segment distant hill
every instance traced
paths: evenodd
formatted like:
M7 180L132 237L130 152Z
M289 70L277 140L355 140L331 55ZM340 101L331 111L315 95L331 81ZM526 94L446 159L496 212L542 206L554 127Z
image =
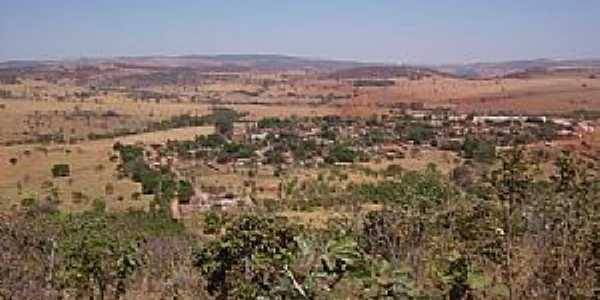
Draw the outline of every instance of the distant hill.
M33 68L43 66L50 64L54 64L56 62L49 61L45 61L25 60L12 60L10 61L0 62L0 69L16 69Z
M165 68L184 68L200 70L206 70L207 72L228 69L234 71L238 70L243 71L247 70L262 71L278 71L311 70L321 72L326 72L355 67L368 65L369 64L352 61L318 59L297 57L280 55L185 55L183 56L151 56L129 57L99 58L85 58L68 60L46 61L42 62L30 61L12 61L0 63L0 69L26 67L71 66L113 64L121 67L154 69Z
M531 72L550 72L567 69L600 69L600 60L589 59L587 60L561 60L538 59L534 60L525 60L501 62L448 65L436 66L435 69L444 72L450 73L458 76L465 77L481 78L490 77L520 76L520 74Z
M359 62L355 61L309 58L281 55L270 55L252 54L244 55L193 55L171 56L145 56L94 58L84 58L64 60L44 61L29 60L0 62L0 71L10 70L15 71L34 71L53 72L69 69L77 69L90 67L113 68L128 71L133 70L151 72L170 72L174 69L179 70L185 69L197 72L237 72L260 71L268 72L307 71L322 73L331 78L348 79L364 79L402 77L419 77L435 75L474 78L487 78L511 76L519 77L531 72L553 72L567 69L600 70L600 59L574 60L557 60L543 59L510 61L502 62L442 65L432 66L415 66Z
M278 55L217 55L213 56L187 56L181 57L182 59L208 61L214 62L225 65L235 65L263 71L279 71L311 69L317 71L325 71L336 70L364 65L366 64L353 61L331 60L317 59Z
M364 66L337 71L326 75L327 78L340 79L385 79L402 77L416 79L433 76L433 75L444 76L451 76L451 75L429 68L414 66L390 66L382 65L380 66Z

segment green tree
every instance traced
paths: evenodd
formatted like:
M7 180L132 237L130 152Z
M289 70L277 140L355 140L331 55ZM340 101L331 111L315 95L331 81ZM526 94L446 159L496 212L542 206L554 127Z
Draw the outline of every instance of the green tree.
M70 166L67 164L55 164L52 168L51 170L53 177L66 177L70 176Z
M415 144L419 145L425 143L429 141L435 137L435 132L432 127L427 126L419 124L413 124L407 128L405 134L407 140L412 140Z
M467 135L463 144L463 154L465 158L470 159L474 159L477 161L485 162L489 162L495 159L496 155L495 144L491 141L484 140L468 136Z
M180 202L181 203L189 203L192 196L195 194L194 189L192 185L189 181L185 180L179 180L177 187L177 195Z
M359 158L357 152L346 146L342 145L336 145L330 150L329 155L325 158L326 162L331 163L341 162L346 163L350 163L355 161Z
M63 286L68 289L73 289L78 296L87 296L93 299L104 299L112 292L113 297L117 298L126 292L128 281L133 272L138 269L141 263L138 240L121 236L109 227L109 221L104 214L96 213L88 213L77 216L68 216L64 226L64 239L60 243L60 249L64 257L61 274Z
M199 250L195 256L195 264L207 278L208 284L208 291L219 299L255 299L259 297L269 297L273 296L279 283L287 278L286 266L290 264L294 255L298 248L295 238L299 233L294 227L288 224L284 219L266 216L250 215L243 215L226 226L224 235Z
M234 119L229 116L225 115L219 115L216 117L215 124L215 132L220 135L229 139L232 137L234 129Z
M504 276L508 289L508 296L509 300L514 299L516 283L514 283L515 269L513 264L513 260L515 256L515 243L523 228L527 221L524 217L523 207L530 198L531 188L533 177L530 165L527 163L524 152L521 148L514 147L511 151L501 158L502 162L501 167L491 172L491 177L492 199L498 203L498 207L501 211L500 217L502 228L498 229L499 235L503 237L503 243L502 248L504 260L503 265Z
M545 262L547 268L544 273L544 279L552 282L554 297L558 299L567 299L571 297L589 297L588 290L594 285L589 280L589 271L594 267L590 259L593 255L594 216L598 214L598 197L600 196L598 182L590 167L585 165L569 152L564 152L556 162L556 174L552 177L553 193L541 207L547 214L545 227L549 232L545 249L550 255Z

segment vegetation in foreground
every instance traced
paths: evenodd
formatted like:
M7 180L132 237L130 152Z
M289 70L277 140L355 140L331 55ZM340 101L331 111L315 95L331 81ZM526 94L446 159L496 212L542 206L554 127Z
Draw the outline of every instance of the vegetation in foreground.
M319 227L281 217L283 212L293 207L309 210L317 209L318 199L301 206L294 202L307 200L292 198L270 206L259 204L251 209L213 210L202 214L193 226L172 222L164 211L115 213L106 212L102 202L98 200L92 211L74 214L62 213L45 201L32 200L22 212L6 217L1 226L0 244L2 256L0 294L3 299L167 299L530 299L589 299L598 296L600 281L600 220L598 178L595 166L585 164L567 152L557 160L555 174L547 178L538 175L526 152L516 149L503 156L496 169L468 184L459 186L432 167L423 171L387 170L383 180L354 186L341 197L331 197L328 204L346 217L329 217L326 226ZM378 203L375 209L365 207Z

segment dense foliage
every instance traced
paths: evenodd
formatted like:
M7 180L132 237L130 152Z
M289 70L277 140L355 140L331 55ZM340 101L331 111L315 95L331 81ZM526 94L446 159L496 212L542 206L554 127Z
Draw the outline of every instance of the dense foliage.
M1 263L0 297L8 299L57 298L131 299L138 297L147 299L385 299L592 299L598 296L600 269L600 185L596 166L569 153L562 154L556 161L552 176L541 176L531 154L514 148L487 166L492 170L482 176L475 176L466 184L457 185L449 179L467 175L445 175L432 165L423 171L407 171L397 166L369 173L368 179L358 184L349 182L342 169L337 169L310 182L285 181L285 197L277 206L208 211L200 214L201 221L185 227L156 212L108 213L100 205L90 212L66 214L58 212L49 202L32 199L23 211L2 222L0 236ZM134 146L117 145L123 170L129 176L143 178L148 170L141 167L144 152ZM175 181L163 173L161 193L188 195L192 185ZM320 223L284 217L290 213L326 209L326 221ZM310 201L310 206L298 206L298 201Z
M155 200L161 211L166 212L169 207L169 202L176 197L183 203L188 202L195 193L193 187L189 181L181 179L177 181L174 173L167 167L161 166L157 168L153 168L149 166L144 157L144 148L133 145L122 145L118 143L113 146L119 154L121 161L118 167L119 171L124 175L130 177L134 182L142 183L142 194L155 195Z

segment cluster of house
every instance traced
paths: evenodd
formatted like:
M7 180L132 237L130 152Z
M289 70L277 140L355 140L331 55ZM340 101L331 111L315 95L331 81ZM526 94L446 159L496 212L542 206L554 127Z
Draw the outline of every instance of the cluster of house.
M211 209L220 208L224 210L234 207L244 206L251 207L255 204L248 195L242 196L235 195L231 193L217 194L206 193L196 189L194 196L190 200L188 204L181 204L177 201L173 201L170 209L172 218L178 220L186 218L193 215L195 212L207 211Z
M551 136L558 138L577 138L594 132L594 123L561 117L512 115L475 115L461 114L446 110L405 109L400 113L375 117L371 120L361 119L347 119L335 117L328 120L322 118L312 119L296 119L293 123L283 119L282 126L259 126L258 122L246 120L235 124L231 140L241 144L251 144L255 150L253 158L243 157L224 163L206 162L209 167L225 172L239 168L257 167L268 162L268 152L278 149L275 144L282 142L289 136L293 136L296 141L310 142L313 148L311 154L304 157L297 157L289 150L280 154L280 159L277 163L280 169L292 165L297 165L309 167L321 165L327 161L328 151L336 147L340 140L351 141L347 147L356 153L360 152L369 160L378 158L391 160L403 158L410 149L422 147L435 147L451 149L460 149L468 136L486 137L509 136L514 133L514 129L535 134L546 131L541 140ZM190 211L204 210L215 205L225 208L243 204L252 205L252 200L247 197L225 194L211 194L198 191L189 205L180 205L178 209L181 216ZM425 128L428 133L426 142L411 140L411 136L403 135L403 130L411 126ZM176 155L163 157L155 155L152 162L153 167L172 166L177 163ZM348 161L334 161L333 164L348 164ZM403 127L402 131L397 128L400 122ZM497 147L507 146L501 143L496 143ZM367 142L372 138L377 140L374 142ZM373 137L375 131L380 135ZM447 146L453 143L454 147Z
M547 124L553 125L556 130L556 135L564 137L577 137L581 138L583 135L593 133L595 128L594 123L589 121L583 121L570 118L555 116L533 115L510 115L506 114L488 115L458 114L448 110L425 110L427 109L415 110L408 109L403 111L404 114L414 119L424 121L433 127L452 126L452 131L459 135L463 135L467 132L469 128L477 128L475 133L482 133L489 132L492 128L516 126L535 128Z
M256 122L248 122L237 125L233 137L233 141L259 144L270 136L278 137L279 135L292 134L304 140L310 140L323 149L330 145L335 144L337 139L356 141L376 131L384 133L388 137L385 142L373 145L362 145L358 143L352 143L352 148L365 152L370 158L379 157L391 159L402 158L405 152L415 144L425 147L432 145L440 146L449 144L462 145L466 136L474 136L493 139L497 136L509 136L513 134L516 127L522 133L530 133L534 136L539 135L540 140L548 141L549 137L560 138L581 138L594 132L595 127L593 122L553 116L531 115L484 115L462 114L448 110L404 109L399 113L377 117L375 123L362 120L354 120L339 126L331 126L325 130L336 132L336 138L329 138L323 134L323 127L321 123L310 120L295 123L293 127L275 128L261 128L256 126ZM398 136L397 128L398 118L406 118L408 124L428 127L430 131L434 132L433 143L419 143L408 138ZM297 163L303 165L321 164L324 160L323 156L313 157L307 160L295 161L293 156L289 153L282 153L284 164ZM267 143L266 147L256 150L260 161L262 154L271 149ZM247 160L239 160L238 164L244 164ZM498 147L506 146L499 142ZM323 151L317 151L323 155Z

